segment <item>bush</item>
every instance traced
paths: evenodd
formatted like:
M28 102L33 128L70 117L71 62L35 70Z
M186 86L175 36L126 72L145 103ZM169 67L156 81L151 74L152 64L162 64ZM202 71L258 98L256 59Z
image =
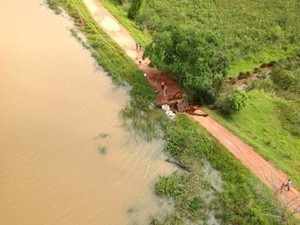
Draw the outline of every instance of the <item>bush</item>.
M271 78L273 82L278 96L282 97L289 100L298 100L300 95L300 60L298 57L294 57L284 60L283 60L275 65L272 73Z
M49 6L56 14L60 14L62 11L59 6L59 1L57 0L47 0L47 2Z
M132 2L128 12L128 18L131 19L135 19L135 17L139 14L139 10L140 10L142 4L142 0L132 0Z
M221 93L217 99L216 101L216 105L223 114L231 114L237 111L238 111L245 106L245 102L247 98L247 96L245 92L235 87L226 87Z
M283 127L290 132L291 135L298 137L300 137L300 116L299 103L295 103L297 102L293 103L278 103L278 106L279 118L281 122Z
M160 195L164 195L170 197L175 197L181 195L183 191L181 187L177 184L179 184L179 180L181 180L181 177L174 175L173 176L167 177L160 177L159 181L155 184L155 189L156 193Z
M272 76L272 79L274 83L284 90L286 90L290 87L293 82L293 77L292 73L288 71L278 70L274 70L274 72Z

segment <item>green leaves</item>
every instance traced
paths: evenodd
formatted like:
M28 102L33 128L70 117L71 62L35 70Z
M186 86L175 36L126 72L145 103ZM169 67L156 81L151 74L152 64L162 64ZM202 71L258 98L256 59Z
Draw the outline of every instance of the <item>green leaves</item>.
M142 4L142 0L132 0L130 8L128 12L128 17L129 19L133 19L139 14L139 10L140 10Z
M247 98L247 96L245 92L235 87L227 86L229 87L224 88L224 89L217 99L216 102L217 107L219 108L222 113L227 115L235 112L238 111L245 106L245 102Z
M157 194L164 195L170 197L175 197L180 195L183 193L183 189L179 186L179 182L181 179L181 177L180 176L172 175L174 176L166 177L160 177L159 181L155 184L155 190Z
M161 32L165 31L168 24L185 25L203 33L217 33L218 51L222 52L230 62L231 75L236 75L240 72L245 72L251 70L264 62L275 61L289 55L300 43L300 6L298 0L243 0L239 1L227 0L216 0L212 1L204 0L153 0L145 2L137 19L141 26L155 32ZM207 38L207 43L211 44L215 41L214 38ZM195 32L190 35L196 35Z
M154 34L153 41L146 49L146 53L157 67L162 70L172 73L174 78L193 96L199 99L199 94L203 98L213 100L220 89L221 85L227 74L228 68L228 60L218 48L219 44L219 37L212 32L206 33L193 28L172 24L167 26L165 31L160 33L160 32Z

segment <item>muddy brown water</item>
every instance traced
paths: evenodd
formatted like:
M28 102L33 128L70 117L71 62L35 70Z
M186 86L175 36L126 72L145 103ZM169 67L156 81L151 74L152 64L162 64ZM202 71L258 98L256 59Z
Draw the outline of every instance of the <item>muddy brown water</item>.
M153 194L153 185L158 176L170 173L173 169L164 160L165 156L161 153L162 141L148 143L133 136L123 128L119 113L129 99L125 91L114 86L109 78L101 70L95 67L95 63L88 52L71 35L69 29L73 26L70 20L61 16L57 16L38 0L0 0L0 19L1 23L0 36L0 225L111 225L146 224L150 215L162 210L160 200Z

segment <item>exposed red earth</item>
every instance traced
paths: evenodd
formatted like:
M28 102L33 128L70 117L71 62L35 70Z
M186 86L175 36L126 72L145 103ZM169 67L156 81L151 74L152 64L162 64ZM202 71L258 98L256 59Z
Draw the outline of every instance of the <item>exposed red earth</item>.
M233 155L265 184L277 193L278 198L287 204L291 211L293 211L300 208L300 192L296 189L292 187L289 192L284 189L283 193L280 193L280 187L282 183L286 183L289 177L284 173L276 169L267 161L254 151L253 148L243 142L235 135L229 131L211 117L190 116L196 121L204 127ZM163 102L171 96L172 96L181 90L180 89L176 82L169 78L167 74L161 72L154 68L148 66L150 62L149 59L140 60L143 54L142 50L137 51L136 46L136 42L126 29L108 12L98 0L83 0L91 14L98 24L124 51L134 62L141 71L145 74L148 81L158 90L159 94L156 102L159 103ZM162 82L168 86L168 91L167 96L164 96L161 87ZM198 109L195 113L203 113L202 109ZM295 214L299 218L299 214Z

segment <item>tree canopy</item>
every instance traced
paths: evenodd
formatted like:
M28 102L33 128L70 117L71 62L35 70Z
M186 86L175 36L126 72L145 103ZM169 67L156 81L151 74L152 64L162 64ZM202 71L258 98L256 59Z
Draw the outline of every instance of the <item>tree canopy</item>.
M228 68L228 61L224 54L218 49L220 37L216 34L211 32L207 33L188 27L177 25L170 25L165 27L164 31L154 33L153 38L153 42L148 46L146 48L145 54L149 56L152 62L161 70L172 73L173 77L177 81L196 98L201 100L208 101L214 100L227 74Z

